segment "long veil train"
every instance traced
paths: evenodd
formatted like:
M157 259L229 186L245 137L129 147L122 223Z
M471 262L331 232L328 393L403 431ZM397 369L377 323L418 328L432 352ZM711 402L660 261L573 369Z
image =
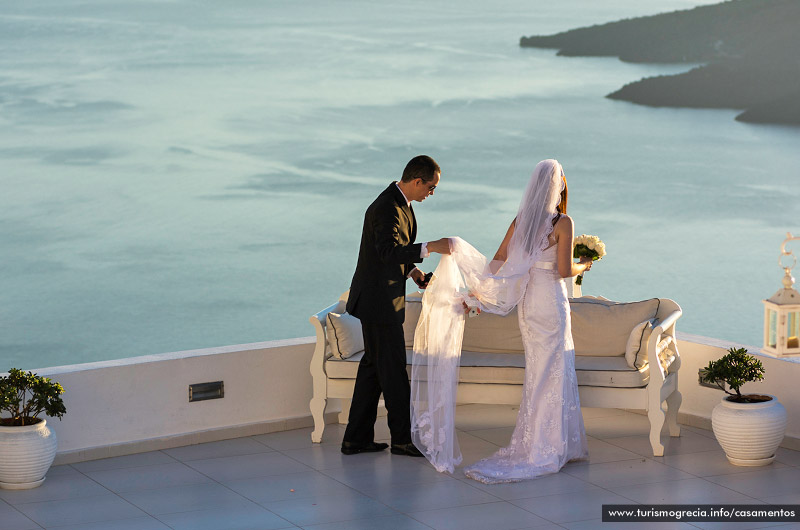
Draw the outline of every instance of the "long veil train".
M462 459L455 431L455 406L464 322L463 303L477 304L482 311L506 315L520 302L527 288L531 268L538 260L547 246L564 183L562 167L556 160L544 160L537 165L524 194L515 221L515 230L508 247L508 258L499 269L487 266L487 258L460 237L451 238L451 254L443 256L435 272L435 280L431 282L423 297L422 309L416 330L413 350L411 382L411 422L412 440L437 470L452 472Z

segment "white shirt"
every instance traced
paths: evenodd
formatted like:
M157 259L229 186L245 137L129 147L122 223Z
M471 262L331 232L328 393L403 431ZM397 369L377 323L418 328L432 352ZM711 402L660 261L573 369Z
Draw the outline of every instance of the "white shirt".
M420 257L424 259L430 256L430 254L427 249L427 242L421 244L421 252ZM403 196L408 206L410 207L411 203L400 187L397 181L395 181L395 184ZM409 278L412 271L418 268L415 267L409 273Z

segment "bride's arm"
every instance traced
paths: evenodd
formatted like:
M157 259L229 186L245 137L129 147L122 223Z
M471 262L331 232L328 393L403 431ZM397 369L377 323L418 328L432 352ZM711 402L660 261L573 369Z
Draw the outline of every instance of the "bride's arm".
M592 262L590 258L581 258L580 264L573 261L574 225L572 219L566 215L562 215L555 225L554 230L555 237L557 241L557 256L558 270L561 277L566 278L575 276L583 273L591 268Z
M509 243L513 235L515 229L516 217L510 225L505 236L498 249L493 259L504 262L507 260L507 252Z

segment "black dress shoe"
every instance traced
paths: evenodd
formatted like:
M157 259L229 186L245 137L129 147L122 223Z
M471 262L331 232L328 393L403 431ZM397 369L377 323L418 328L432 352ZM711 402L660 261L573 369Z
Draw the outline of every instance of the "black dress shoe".
M367 452L379 452L388 448L388 444L382 443L370 442L364 445L354 444L350 442L342 442L341 451L343 454L350 455Z
M411 442L406 444L392 444L391 449L391 453L397 455L403 455L415 457L422 457L424 456Z

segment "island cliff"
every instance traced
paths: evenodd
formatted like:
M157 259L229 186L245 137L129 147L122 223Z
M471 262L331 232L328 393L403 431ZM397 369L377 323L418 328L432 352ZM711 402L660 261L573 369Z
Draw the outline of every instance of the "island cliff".
M657 15L630 19L572 30L549 36L521 37L521 47L557 48L561 56L618 56L622 61L656 63L706 63L685 73L645 78L624 86L606 97L652 106L745 109L736 119L742 121L768 123L800 124L800 0L734 0L723 3Z

